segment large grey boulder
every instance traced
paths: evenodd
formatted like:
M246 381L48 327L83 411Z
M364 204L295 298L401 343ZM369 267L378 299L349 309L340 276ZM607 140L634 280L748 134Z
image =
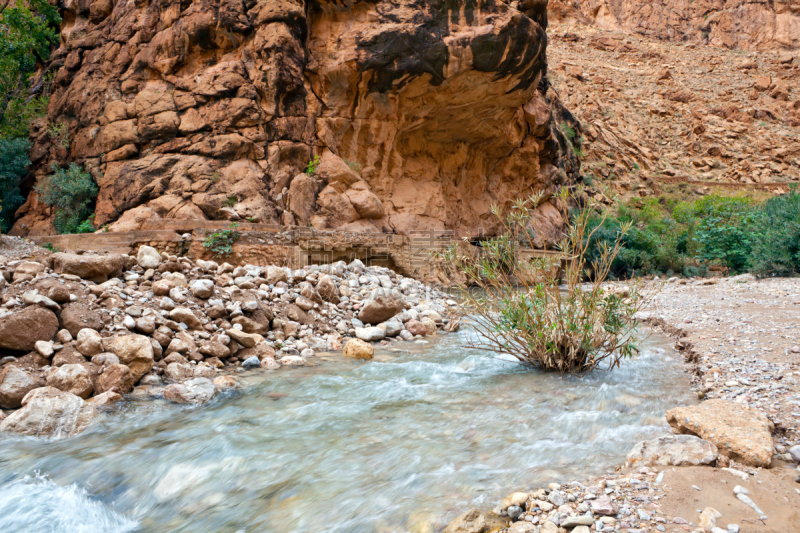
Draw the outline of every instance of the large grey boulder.
M51 387L42 387L31 391L23 400L23 407L13 413L0 423L0 432L8 432L30 436L46 436L54 438L63 438L73 436L83 431L99 413L95 408L76 395Z
M211 379L199 377L180 383L176 383L168 386L164 391L164 395L165 399L178 403L184 404L189 403L195 404L204 403L210 400L216 395L217 391Z
M710 465L716 462L718 455L718 450L715 445L707 441L691 435L671 435L637 443L627 456L627 461L632 465L657 466L655 465L665 466Z

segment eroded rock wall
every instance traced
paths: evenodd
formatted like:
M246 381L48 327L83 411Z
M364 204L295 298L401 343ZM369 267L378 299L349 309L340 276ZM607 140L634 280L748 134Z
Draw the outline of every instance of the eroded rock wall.
M546 0L526 0L511 7L501 1L448 0L350 1L305 0L69 0L60 4L64 18L61 46L52 54L50 71L55 73L47 121L67 124L69 146L53 138L44 120L35 127L32 157L38 180L57 162L77 161L92 172L99 186L95 224L115 230L139 229L144 221L155 218L224 219L353 230L407 233L419 229L453 229L463 234L492 230L491 204L508 205L517 198L539 191L551 192L578 172L578 163L559 123L577 125L546 82ZM51 212L32 195L17 213L16 234L52 232ZM315 173L302 173L313 156L321 156Z
M711 45L732 49L761 50L800 50L800 1L796 0L551 0L551 13L558 18L573 18L594 24L604 29L626 31L661 40L706 42Z

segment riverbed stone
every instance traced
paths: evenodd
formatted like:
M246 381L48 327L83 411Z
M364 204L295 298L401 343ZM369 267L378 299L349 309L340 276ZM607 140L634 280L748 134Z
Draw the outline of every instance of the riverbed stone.
M596 515L607 516L615 516L618 512L617 505L607 496L600 496L590 502L591 511Z
M627 461L633 466L663 466L712 465L716 462L718 455L717 447L709 442L692 435L671 435L637 443L627 456Z
M133 388L135 383L133 374L128 366L117 363L111 363L103 368L103 372L98 376L95 385L95 392L101 394L110 391L115 391L120 394L128 394Z
M104 325L100 313L83 302L78 301L65 305L59 314L60 324L61 328L67 329L72 336L77 336L81 329L87 328L99 331L103 329Z
M150 246L144 245L139 248L137 255L137 262L139 266L145 269L153 269L158 268L162 260L161 256L157 250Z
M428 334L428 330L426 326L419 321L414 319L411 319L405 323L405 329L415 336L425 336Z
M450 522L445 529L445 533L481 533L484 531L486 524L486 519L477 509L472 508L462 514Z
M57 316L51 310L37 306L30 306L0 318L0 348L18 351L34 351L36 341L52 341L59 329Z
M41 387L30 392L23 400L23 407L10 415L0 424L0 432L7 432L30 436L46 436L54 438L66 438L82 432L99 413L95 408L76 395L51 387Z
M377 324L388 320L400 313L404 310L404 306L403 301L392 296L384 295L380 295L365 302L358 315L359 320L367 324Z
M221 391L234 389L237 385L236 379L231 376L216 376L212 381L213 385Z
M511 506L523 506L528 499L529 498L529 494L525 492L514 492L505 497L501 502L500 506L503 511L507 510Z
M187 363L171 362L166 367L164 371L164 376L171 380L178 381L182 381L193 377L193 369L191 365Z
M56 368L54 368L48 373L46 381L47 386L54 387L60 390L74 394L85 400L92 394L94 387L90 374L84 365L78 364L66 364Z
M23 370L12 364L8 364L0 368L0 407L7 409L14 409L20 407L23 399L30 391L45 385L44 380L30 373Z
M355 328L355 333L357 338L364 341L370 342L382 340L385 336L384 330L379 327L375 326L373 327Z
M594 518L590 515L581 515L579 516L569 516L565 518L561 521L559 525L564 528L569 529L575 528L578 526L591 526L594 522Z
M345 346L343 350L343 356L359 359L372 359L374 356L374 348L371 344L359 339L350 339Z
M153 348L148 338L137 334L130 334L116 337L111 337L103 339L103 350L116 354L121 363L129 367L136 382L145 374L151 370L154 364L154 357Z
M83 328L77 333L76 348L81 354L87 357L92 357L101 353L103 353L103 344L101 335L93 329L87 328Z
M122 396L115 392L107 391L100 394L97 394L85 401L90 405L96 408L101 407L107 407L117 403L122 400Z
M128 260L128 256L114 253L110 254L75 254L58 252L52 255L52 267L55 272L62 274L70 274L98 283L102 283L110 277L119 277Z
M192 311L185 307L177 307L169 313L170 318L176 322L186 324L189 329L196 330L202 328L202 323Z
M772 424L763 413L742 403L718 399L712 399L695 406L674 408L666 413L667 420L676 433L694 435L713 443L718 449L719 453L748 466L769 467L774 450L771 434Z
M195 404L204 403L210 400L217 394L217 390L209 378L199 377L182 382L170 385L164 389L164 398L172 402L184 404L190 403Z

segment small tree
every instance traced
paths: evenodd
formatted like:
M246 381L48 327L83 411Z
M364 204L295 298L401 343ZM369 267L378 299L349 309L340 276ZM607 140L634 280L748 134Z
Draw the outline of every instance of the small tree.
M630 225L622 226L613 245L603 245L597 257L588 261L587 246L598 226L590 229L590 219L600 206L592 202L573 216L556 253L539 255L529 246L537 229L530 211L542 200L539 195L516 203L507 214L494 205L492 212L500 221L502 230L499 235L482 242L480 248L464 251L464 247L452 246L445 254L446 263L466 274L466 281L459 286L464 299L461 313L477 332L467 347L510 355L522 363L543 369L564 372L585 372L603 365L610 369L618 366L623 358L630 356L637 350L633 334L638 322L634 314L647 302L641 283L631 284L622 291L609 291L602 285ZM563 190L558 196L564 201L580 199L582 191L573 196ZM563 288L559 284L558 274L564 261L566 265ZM584 285L584 276L590 274L592 281ZM604 220L608 213L604 211L600 216Z
M45 204L55 208L54 226L59 233L85 233L93 230L93 225L91 220L92 210L91 206L98 194L98 189L90 174L73 162L67 169L54 167L54 173L48 176L35 188L40 200Z

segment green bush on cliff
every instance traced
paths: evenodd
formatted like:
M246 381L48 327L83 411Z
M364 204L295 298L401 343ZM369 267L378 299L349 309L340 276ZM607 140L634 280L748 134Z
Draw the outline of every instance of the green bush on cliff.
M27 140L20 138L14 139L0 138L0 209L0 225L3 231L7 231L12 223L14 212L21 206L24 201L20 191L20 184L26 173L26 168L29 164L28 154L29 144Z
M40 201L47 205L55 208L54 226L59 233L85 233L94 230L90 217L93 211L92 205L98 194L98 189L90 174L73 162L68 168L54 168L54 173L44 178L36 188Z
M781 276L795 275L800 273L800 194L795 186L787 194L769 199L760 208L761 215L755 225L754 232L756 236L752 243L751 270L755 273L762 276L770 275Z

